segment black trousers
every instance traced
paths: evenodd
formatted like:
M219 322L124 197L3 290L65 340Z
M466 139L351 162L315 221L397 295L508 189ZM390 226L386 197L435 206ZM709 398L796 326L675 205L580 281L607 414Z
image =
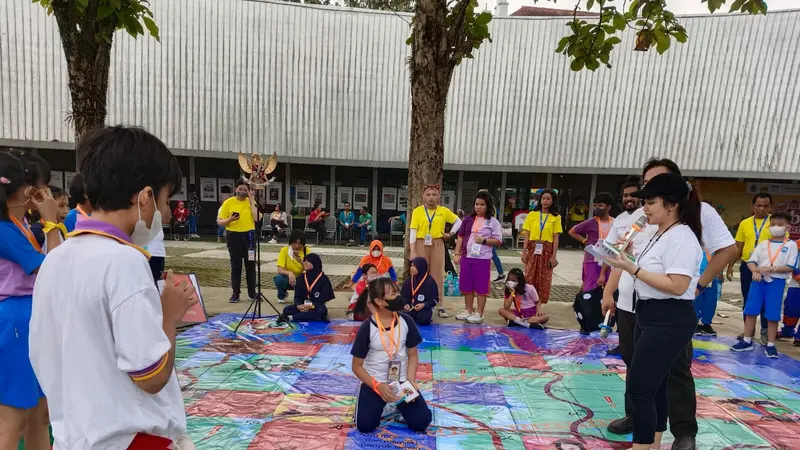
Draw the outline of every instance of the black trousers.
M670 410L670 372L682 354L684 355L696 330L697 320L692 301L677 299L661 299L657 300L639 300L636 306L636 326L634 332L634 353L627 377L627 388L633 411L633 442L639 444L653 444L655 433L666 431L668 417Z
M156 283L161 278L164 270L165 264L165 257L158 257L152 256L149 261L149 265L151 269L154 280Z
M240 295L241 289L241 280L242 266L244 262L247 285L248 294L251 298L255 296L256 273L255 266L255 261L248 261L248 255L249 249L255 245L254 237L251 232L234 232L228 231L227 236L227 246L229 251L231 267L231 286L234 295Z
M324 221L320 220L318 221L312 222L308 224L308 227L315 230L317 232L318 236L318 240L322 241L323 240L325 239L326 235L326 230L325 226Z
M617 308L616 312L617 324L619 339L619 351L623 361L627 368L630 368L634 352L634 333L636 322L636 314ZM632 405L626 389L625 398L625 412L626 416L632 416Z
M271 220L272 234L273 238L277 238L277 237L279 233L277 229L279 227L281 228L281 232L287 229L288 227L286 223L282 221L274 219Z

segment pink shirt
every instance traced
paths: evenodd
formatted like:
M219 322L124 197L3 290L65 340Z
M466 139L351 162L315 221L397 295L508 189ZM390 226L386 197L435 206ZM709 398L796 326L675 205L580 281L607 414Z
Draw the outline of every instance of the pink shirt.
M525 292L520 300L520 310L527 310L532 308L536 308L537 304L539 301L539 296L537 291L533 285L526 284L525 288ZM512 308L516 308L516 304L512 304Z

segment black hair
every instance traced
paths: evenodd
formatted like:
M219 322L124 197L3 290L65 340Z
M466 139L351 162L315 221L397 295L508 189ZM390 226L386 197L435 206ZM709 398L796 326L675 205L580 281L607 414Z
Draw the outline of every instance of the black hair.
M791 215L785 212L781 211L782 212L776 212L771 214L770 219L782 219L786 221L788 222L786 223L791 223L792 219Z
M522 269L518 268L513 268L509 271L508 275L514 275L517 279L517 285L515 289L515 295L523 295L525 292L526 281ZM506 297L510 296L511 292L507 286L505 288L505 295Z
M601 192L596 195L593 200L593 203L601 203L611 206L609 207L614 207L616 203L614 196L612 194L605 192Z
M553 216L558 216L559 214L558 212L557 195L555 191L551 189L544 189L538 196L539 200L533 210L534 211L541 211L542 207L542 203L541 199L545 194L549 194L553 200L549 212L549 214Z
M630 188L634 188L638 190L640 187L640 183L638 178L634 178L636 179L629 179L623 184L622 189L623 191Z
M80 162L80 171L83 175L86 196L93 208L108 211L113 211L127 209L133 206L132 198L146 187L152 187L154 197L165 187L170 187L169 197L175 195L180 188L182 180L182 173L176 158L161 140L141 128L118 126L98 128L84 135L78 144L78 154L85 155Z
M369 213L369 208L365 205L360 208L362 209L367 213Z
M248 183L244 179L238 178L240 179L237 179L234 186L234 190L240 186L244 185L249 187Z
M20 159L27 172L30 185L35 186L40 184L49 185L51 177L51 172L49 164L39 156L32 153L16 150L12 150L11 152Z
M345 207L346 206L350 205L351 207L351 203L349 202L344 202Z
M316 210L316 209L321 207L321 202L315 202L312 209L315 210Z
M665 158L660 159L653 157L647 161L642 172L642 178L644 178L646 173L650 170L657 167L665 167L668 171L682 176L679 166L673 161L669 159Z
M188 190L191 192L196 190L196 188L195 184L189 184L188 186Z
M494 199L487 191L481 190L476 193L475 200L481 199L485 202L486 206L485 218L488 220L492 218L495 209L494 204ZM476 217L477 213L473 212L471 217Z
M283 211L282 203L277 203L276 202L275 207L281 211Z
M662 200L665 206L673 205L677 205L680 222L690 227L702 247L703 243L702 236L701 211L701 202L695 189L691 189L687 197L682 199L675 196L661 196Z
M365 277L370 268L377 268L374 264L370 263L365 263L361 268L362 272Z
M369 283L366 289L359 295L354 308L354 313L361 315L367 311L367 304L374 302L375 299L383 299L386 294L387 288L391 287L399 293L400 290L396 283L389 278L383 277L379 277Z
M306 236L304 231L299 229L294 229L291 233L289 239L289 245L290 245L296 242L300 243L302 245L304 254L308 254L308 248L306 245Z
M754 205L759 198L766 199L768 199L771 203L773 202L773 198L771 194L767 192L760 192L756 194L755 194L752 199L752 204Z
M85 189L84 178L82 174L79 173L74 176L68 188L71 199L77 204L83 203L87 200L86 195Z
M4 219L9 219L8 198L23 186L30 185L28 181L28 175L24 166L21 160L9 151L0 151L0 216Z
M48 186L54 199L57 199L64 195L67 195L65 191L59 187L51 185Z

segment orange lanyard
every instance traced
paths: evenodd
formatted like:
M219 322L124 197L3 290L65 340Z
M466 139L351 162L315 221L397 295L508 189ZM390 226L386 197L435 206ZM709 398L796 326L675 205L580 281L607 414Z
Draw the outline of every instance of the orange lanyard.
M518 300L517 296L515 292L511 292L511 299L515 307L518 314L521 313L521 300Z
M417 285L415 289L413 284L414 280L413 279L413 275L411 280L412 286L412 299L416 298L416 295L420 288L427 278L428 274L427 272L425 275L418 285Z
M480 218L480 223L477 216L476 215L473 226L472 231L473 234L477 233L483 226L485 223L485 218Z
M610 228L612 221L610 220L606 220L605 222L607 226L604 233L604 231L599 218L595 217L596 223L597 221L599 236L600 236L600 240L604 240L608 234L610 230Z
M383 335L386 334L386 329L383 325L377 313L376 312L374 319L379 329L379 334L381 341L383 347L390 359L395 358L399 344L400 336L400 328L398 323L397 342L394 338L394 333L395 323L400 320L396 312L394 315L390 329L388 334L389 344L387 345L385 336Z
M43 253L42 249L35 237L28 227L19 222L17 218L10 214L9 216L11 220L29 241L34 248L40 253Z
M323 274L323 272L319 272L321 273L319 274L311 285L309 285L308 281L307 274L308 273L304 274L304 279L307 289L307 298L310 298L312 289L317 283Z
M774 263L778 256L780 255L781 251L787 242L786 238L784 238L783 242L776 253L774 257L773 257L771 249L771 241L769 241L767 246L768 256L770 263L770 265L774 265Z
M76 211L81 215L84 217L88 218L90 216L80 207L82 206L78 205L76 207Z

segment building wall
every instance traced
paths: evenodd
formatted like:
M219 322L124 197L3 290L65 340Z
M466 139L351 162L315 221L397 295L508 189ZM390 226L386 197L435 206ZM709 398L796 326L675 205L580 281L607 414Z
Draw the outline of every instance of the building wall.
M446 167L456 170L603 173L637 172L649 156L674 158L688 174L790 178L800 171L799 124L795 117L800 101L796 80L800 74L800 58L794 44L800 39L800 11L771 13L765 17L722 15L682 18L691 38L686 45L675 44L665 56L631 51L633 35L628 35L613 55L614 69L571 73L568 59L552 51L565 31L564 18L496 18L490 26L494 40L456 70L447 112ZM140 124L164 139L172 149L196 156L229 157L236 152L278 153L283 161L403 167L407 160L410 120L410 91L406 64L408 24L393 13L254 1L174 0L151 2L161 30L161 44L146 36L134 40L122 32L115 35L108 104L108 123ZM64 119L70 109L65 64L54 19L29 0L0 1L0 111L0 145L67 146L74 134Z

